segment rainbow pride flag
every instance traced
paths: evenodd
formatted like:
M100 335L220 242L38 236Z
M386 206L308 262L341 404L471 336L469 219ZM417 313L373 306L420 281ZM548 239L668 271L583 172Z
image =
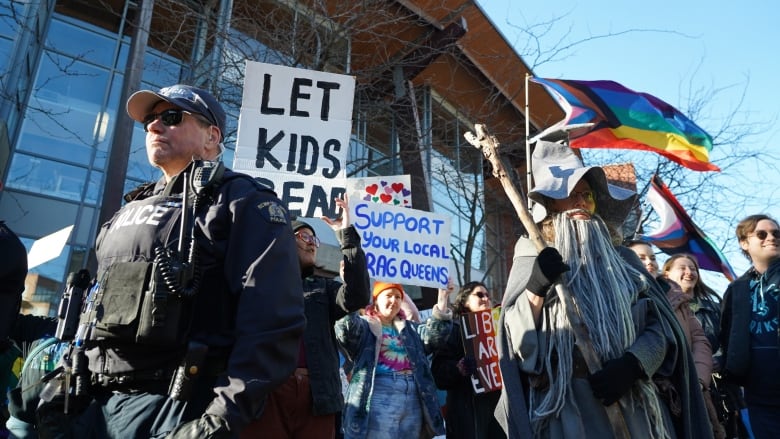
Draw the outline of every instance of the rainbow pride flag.
M643 150L655 152L687 168L698 171L721 171L718 167L708 161L712 147L712 137L674 107L651 95L633 91L613 81L590 81L530 78L530 80L546 87L558 101L566 113L565 118L543 132L544 133L582 124L593 124L586 132L578 136L571 132L569 142L570 146L576 148L609 148Z
M656 231L650 234L641 236L642 239L655 245L666 254L689 253L696 257L701 269L723 273L729 281L733 281L737 276L728 261L711 239L705 235L693 221L676 198L658 176L653 175L647 195L647 199L660 218L660 224Z

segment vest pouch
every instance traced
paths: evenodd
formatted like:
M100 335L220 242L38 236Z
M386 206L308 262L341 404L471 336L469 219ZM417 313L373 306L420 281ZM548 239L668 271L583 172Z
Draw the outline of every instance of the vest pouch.
M189 314L191 299L170 293L162 281L160 275L161 271L156 262L153 272L154 280L144 294L144 297L136 339L139 344L162 346L178 346L183 343L188 327L188 322L184 316Z
M97 315L91 338L99 340L104 339L134 342L138 327L142 301L150 279L152 266L152 262L123 262L113 264L109 269L101 286L102 291L97 308Z

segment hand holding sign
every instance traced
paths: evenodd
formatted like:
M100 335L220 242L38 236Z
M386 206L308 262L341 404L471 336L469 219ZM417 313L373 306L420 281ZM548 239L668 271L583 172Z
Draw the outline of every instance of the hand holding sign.
M341 208L342 211L340 216L335 219L332 219L326 216L322 216L321 219L325 222L335 231L348 227L350 223L349 220L349 210L348 197L345 193L340 197L335 197L334 199L337 207Z
M448 310L449 306L449 298L451 294L455 292L455 286L453 281L451 277L448 277L448 283L446 288L438 288L438 299L437 306L440 311L444 311Z
M469 356L465 356L456 363L456 367L461 375L465 377L474 374L477 370L477 366L474 357Z

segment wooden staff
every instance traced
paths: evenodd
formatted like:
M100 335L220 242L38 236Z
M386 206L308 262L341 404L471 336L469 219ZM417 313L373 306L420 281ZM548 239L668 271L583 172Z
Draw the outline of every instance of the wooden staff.
M481 124L475 124L476 137L471 131L464 134L467 141L482 152L483 156L489 161L493 169L493 175L500 181L516 212L538 252L544 249L547 245L526 206L526 198L522 190L507 173L502 159L498 152L499 144L495 138L489 135L485 126ZM574 304L571 293L566 286L560 283L555 283L555 290L570 323L575 336L575 342L578 347L591 374L600 370L602 366L600 359L596 353L587 329ZM627 426L618 403L605 407L615 438L626 439L630 438Z

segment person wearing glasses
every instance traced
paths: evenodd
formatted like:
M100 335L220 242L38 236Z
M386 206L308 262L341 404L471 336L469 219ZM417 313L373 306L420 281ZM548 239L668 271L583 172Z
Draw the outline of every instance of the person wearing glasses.
M317 255L320 241L311 225L299 219L292 222L292 228L295 235L303 284L306 319L307 323L300 346L297 367L292 375L270 395L263 416L243 431L242 438L270 437L282 439L331 439L336 436L337 422L344 405L341 378L339 372L339 357L334 328L336 321L351 312L363 309L371 299L370 284L365 255L360 244L360 235L349 222L349 207L346 195L335 199L336 205L342 209L342 215L339 219L322 218L334 231L341 249L340 274L341 282L315 273L320 267L317 263Z
M473 312L492 310L493 304L487 287L483 282L471 281L462 286L456 296L452 307L453 315L453 328L444 347L434 352L431 364L431 368L437 387L447 391L445 423L447 439L489 439L506 437L494 416L494 411L501 392L495 391L491 392L475 393L470 376L476 372L476 359L465 354L460 320L460 316Z
M82 348L89 367L85 375L64 373L48 384L37 412L42 437L112 437L233 438L253 419L261 414L267 396L295 370L300 340L305 324L300 269L288 211L274 193L247 175L231 171L218 162L226 129L226 114L217 100L208 91L179 83L156 91L144 90L134 93L127 101L127 114L144 127L148 161L163 172L159 181L143 185L125 196L126 203L101 229L96 242L97 280L88 293L72 352L75 363ZM55 391L65 387L68 397ZM84 385L74 391L74 382Z
M533 216L547 245L540 252L529 238L520 237L515 246L512 264L503 300L497 341L503 386L495 414L510 439L525 438L599 438L620 436L617 432L625 430L629 438L712 438L708 418L685 339L661 288L647 276L637 256L625 247L616 247L611 231L620 229L636 198L634 192L609 183L601 166L585 166L572 149L563 144L539 141L534 149L532 165L535 187L528 192L534 202ZM665 403L655 384L655 378L665 378L675 387L675 405ZM564 285L576 307L569 309L561 298ZM586 330L591 343L586 343L573 329ZM609 417L610 411L624 422L618 423ZM671 408L676 408L680 415L672 419ZM598 359L588 364L586 354ZM554 283L562 284L560 296Z
M742 219L736 227L736 235L743 254L752 264L749 270L728 286L723 298L720 334L721 349L725 358L723 369L725 380L743 386L749 424L755 439L777 438L780 427L780 343L778 335L780 331L780 224L771 216L764 214L755 214Z

